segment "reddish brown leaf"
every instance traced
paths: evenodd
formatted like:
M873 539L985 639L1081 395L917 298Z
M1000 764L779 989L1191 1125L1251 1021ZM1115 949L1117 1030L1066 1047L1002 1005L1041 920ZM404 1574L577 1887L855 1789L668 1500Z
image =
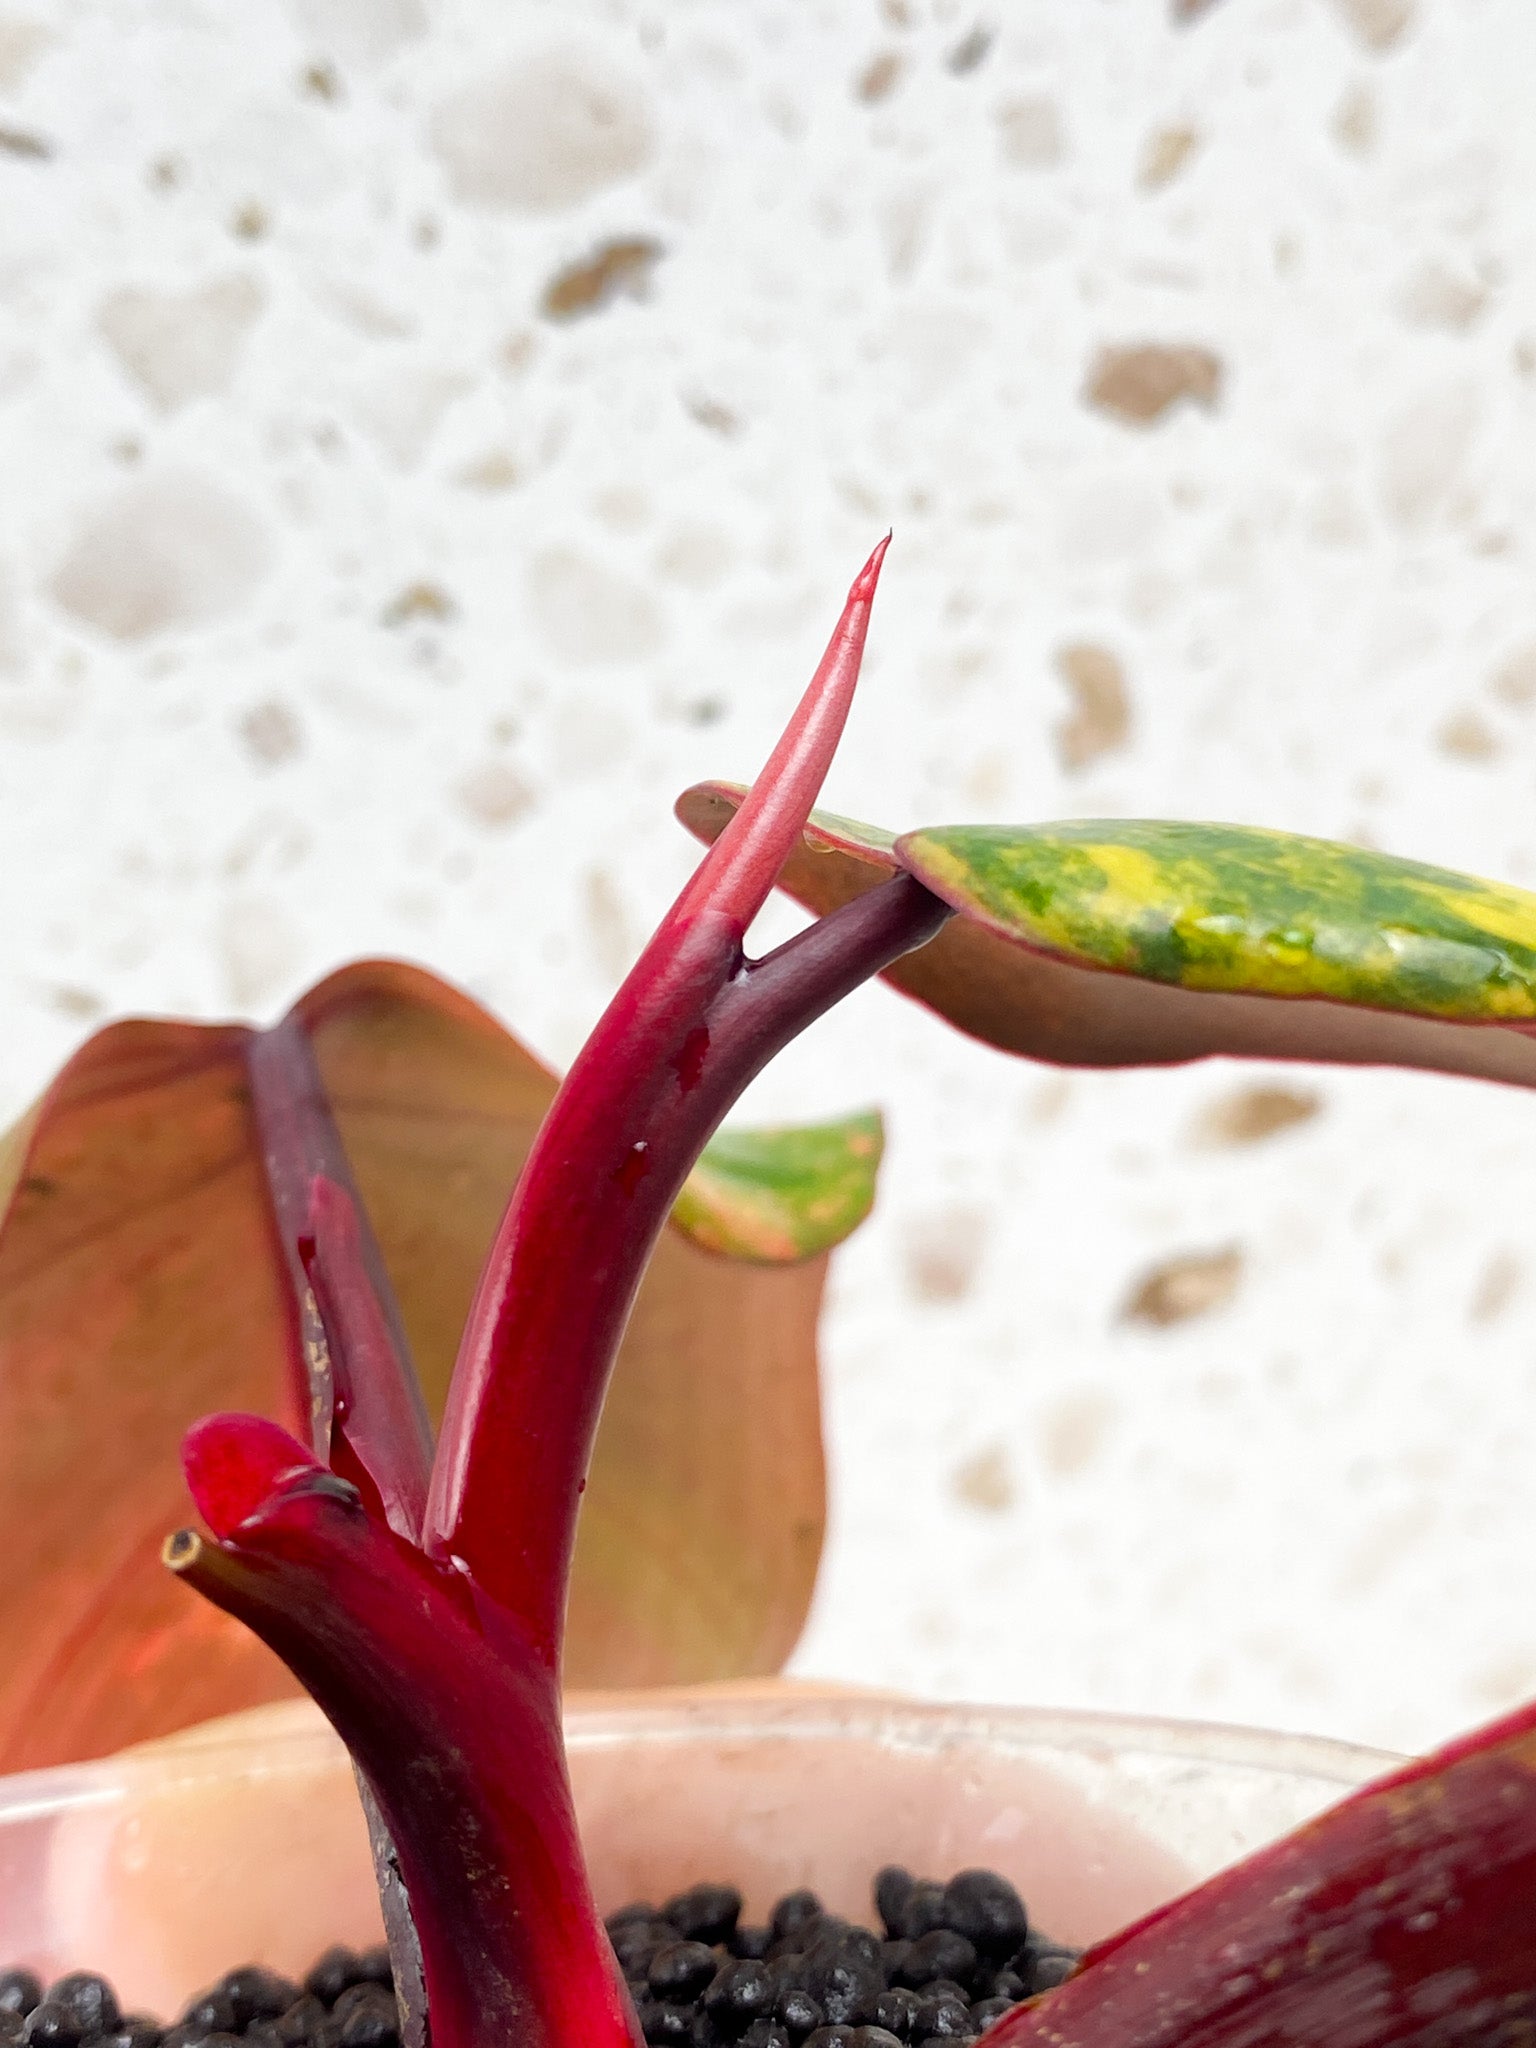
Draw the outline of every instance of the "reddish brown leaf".
M286 1673L252 1637L200 1602L174 1598L156 1559L166 1531L185 1511L177 1455L181 1432L208 1409L245 1406L298 1424L287 1302L279 1286L249 1125L241 1029L130 1022L111 1027L88 1042L48 1090L15 1148L0 1254L0 1586L0 1765L11 1770L98 1752L209 1715L291 1692Z
M188 1512L178 1453L183 1431L208 1411L250 1408L304 1434L290 1316L250 1123L243 1028L131 1021L89 1040L0 1152L0 1548L8 1563L0 1579L0 1769L92 1755L292 1691L288 1677L251 1636L176 1584L157 1562L163 1538ZM573 1683L606 1685L742 1675L776 1669L803 1624L819 1551L824 1506L814 1341L825 1259L766 1267L705 1254L673 1229L662 1242L623 1348L593 1466L578 1554L567 1665ZM389 1270L434 1417L438 1416L479 1264L556 1082L494 1019L463 995L416 968L374 961L340 970L300 1001L339 1128ZM718 1224L708 1186L693 1197L705 1235Z
M1078 1973L1061 1988L1005 2017L986 2037L992 2048L1125 2048L1293 2048L1300 2042L1319 2048L1514 2048L1536 2029L1536 1706L1530 1706L1364 1789L1302 1828L1088 1951Z

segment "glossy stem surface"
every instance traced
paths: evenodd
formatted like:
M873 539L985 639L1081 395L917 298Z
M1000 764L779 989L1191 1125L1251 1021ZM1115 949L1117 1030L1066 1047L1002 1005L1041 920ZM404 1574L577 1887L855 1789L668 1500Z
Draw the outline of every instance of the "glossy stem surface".
M412 1538L419 1533L432 1468L432 1432L400 1314L379 1248L367 1221L303 1023L292 1012L270 1030L252 1033L248 1056L253 1106L275 1231L290 1283L308 1379L313 1449L376 1503L391 1527Z
M450 1388L422 1537L430 1555L459 1561L491 1596L521 1618L552 1669L558 1663L576 1510L607 1380L645 1261L681 1183L672 1163L686 1151L690 1166L726 1106L698 1096L708 1051L710 1005L744 968L743 939L815 801L852 702L885 542L857 577L816 674L764 771L658 929L579 1054L544 1122L499 1230L474 1300Z
M646 1262L687 1175L722 1118L768 1060L827 1008L943 926L949 909L910 877L900 876L827 917L758 964L746 964L732 932L705 912L698 919L697 973L676 1012L640 1043L646 1055L622 1088L595 1087L555 1110L514 1199L508 1261L485 1342L494 1345L494 1368L486 1371L460 1513L445 1542L486 1590L520 1619L552 1669L558 1654L580 1494L610 1369ZM734 969L719 973L722 950Z
M434 2048L635 2048L639 2031L588 1888L565 1768L558 1689L545 1665L459 1574L434 1565L337 1490L341 1483L328 1476L290 1484L220 1543L184 1532L167 1547L167 1562L198 1591L252 1628L299 1678L344 1740L384 1822L413 1911Z

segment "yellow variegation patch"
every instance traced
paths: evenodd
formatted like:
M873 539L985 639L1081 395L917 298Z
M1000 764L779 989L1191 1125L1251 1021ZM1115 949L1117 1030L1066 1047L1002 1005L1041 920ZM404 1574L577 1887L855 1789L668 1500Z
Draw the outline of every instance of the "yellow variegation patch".
M1312 998L1462 1021L1521 1023L1536 1019L1536 896L1517 889L1338 843L1246 827L1153 821L1087 821L1034 827L950 827L912 833L897 842L901 863L963 913L1028 946L1085 966L1106 968L1187 989Z

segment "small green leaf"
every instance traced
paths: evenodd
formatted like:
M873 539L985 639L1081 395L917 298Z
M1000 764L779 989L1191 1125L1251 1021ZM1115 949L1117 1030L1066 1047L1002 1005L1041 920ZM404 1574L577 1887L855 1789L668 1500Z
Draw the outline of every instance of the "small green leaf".
M898 859L963 914L1025 945L1069 961L1192 990L1310 998L1466 1022L1523 1023L1536 1017L1536 895L1347 845L1253 828L1176 822L1086 821L1026 828L952 827L911 833L898 842Z
M672 1221L705 1250L769 1265L798 1262L831 1249L863 1221L872 1206L884 1139L881 1117L874 1111L812 1126L722 1131L707 1149L675 1205Z

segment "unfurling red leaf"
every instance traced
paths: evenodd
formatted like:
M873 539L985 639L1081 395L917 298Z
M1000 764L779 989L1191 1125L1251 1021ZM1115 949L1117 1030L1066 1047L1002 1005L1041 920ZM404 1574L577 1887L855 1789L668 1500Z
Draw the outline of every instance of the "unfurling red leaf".
M711 1251L748 1260L779 1263L811 1257L836 1245L864 1220L872 1206L884 1139L879 1113L868 1113L815 1126L722 1132L709 1147L675 1207L674 1218L698 1244Z
M930 943L890 967L883 978L971 1035L1009 1052L1068 1066L1133 1066L1226 1055L1420 1067L1536 1086L1536 896L1349 847L1244 828L1128 823L942 828L901 837L827 813L814 813L779 883L819 914L906 869L960 911ZM686 791L676 809L701 840L716 837L740 798L736 785L710 782ZM1141 877L1135 887L1092 878L1092 849L1123 847L1118 872ZM1192 929L1198 938L1181 954L1176 936Z
M1514 2048L1536 2029L1536 1707L1529 1706L1359 1791L1308 1824L1087 1951L1077 1974L1055 1991L1005 2016L984 2038L995 2048L1298 2048L1472 2048Z
M180 1588L157 1562L164 1538L188 1513L178 1453L183 1432L210 1411L248 1410L304 1438L309 1399L250 1116L246 1028L133 1021L109 1027L82 1047L0 1152L0 1636L0 1769L85 1757L293 1691L291 1680L250 1634ZM571 1683L589 1685L728 1677L775 1670L799 1633L813 1585L824 1514L814 1338L825 1260L760 1239L751 1257L799 1261L771 1266L709 1255L676 1228L664 1237L632 1318L598 1440L579 1540L567 1663ZM359 963L328 978L297 1005L392 1283L434 1418L439 1415L470 1294L508 1193L556 1086L553 1077L477 1004L426 973L393 963ZM689 1226L701 1242L728 1245L746 1228L730 1167L718 1189L689 1190ZM845 1203L846 1162L837 1160L830 1196Z

